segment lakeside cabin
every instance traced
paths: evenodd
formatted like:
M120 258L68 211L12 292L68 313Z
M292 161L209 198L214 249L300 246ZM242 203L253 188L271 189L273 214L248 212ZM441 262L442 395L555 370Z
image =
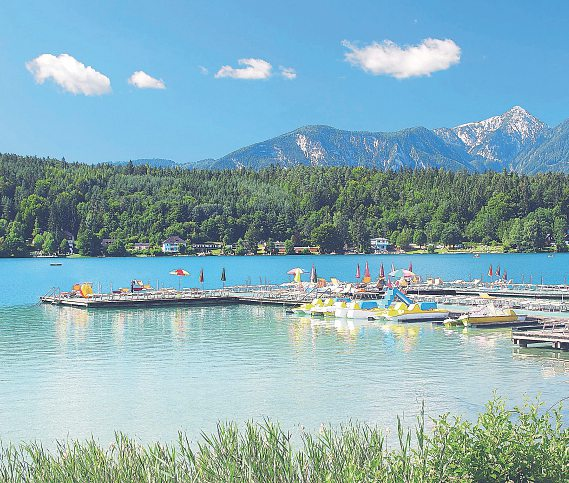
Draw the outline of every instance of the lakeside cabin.
M379 238L374 238L370 239L370 245L374 253L386 253L391 245L388 239L381 237L377 237Z
M186 249L187 242L179 236L175 235L176 236L171 236L166 239L162 244L162 252L166 254L171 254L180 253L182 245Z
M136 251L140 251L149 250L151 246L150 243L144 242L137 242L133 244L133 250Z

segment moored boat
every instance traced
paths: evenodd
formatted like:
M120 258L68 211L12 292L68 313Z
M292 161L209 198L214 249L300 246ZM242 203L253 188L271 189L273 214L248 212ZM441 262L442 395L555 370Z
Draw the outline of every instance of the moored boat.
M443 320L449 317L449 311L445 309L440 309L435 302L429 302L415 303L408 305L401 302L389 308L386 313L385 317L391 320L402 321L422 321Z
M490 325L509 324L525 320L527 316L518 314L513 309L509 308L505 309L496 307L493 303L491 303L467 314L460 316L458 320L465 326L479 326Z
M319 298L315 298L312 302L303 304L291 310L296 315L304 316L306 315L310 315L312 309L317 307L321 307L323 304L323 300Z

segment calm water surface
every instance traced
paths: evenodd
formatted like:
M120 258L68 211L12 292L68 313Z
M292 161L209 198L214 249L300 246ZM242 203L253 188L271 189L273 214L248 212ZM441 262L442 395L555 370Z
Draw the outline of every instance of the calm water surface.
M393 428L397 413L411 422L424 400L429 415L449 411L473 417L496 390L518 404L525 394L538 395L550 405L569 394L569 354L551 350L514 348L508 330L448 330L425 324L391 325L379 322L315 321L285 315L282 308L247 306L94 310L85 310L35 305L38 296L53 286L67 287L78 279L125 286L132 277L174 285L178 281L166 273L173 268L189 268L194 275L204 266L206 285L216 286L221 266L225 266L230 284L258 280L259 276L275 282L287 281L286 270L294 266L309 268L314 261L320 275L350 278L357 262L368 260L373 271L381 260L386 265L407 266L411 259L417 272L451 278L468 278L466 271L485 271L489 263L505 265L510 276L532 273L551 282L562 282L569 269L568 256L512 255L471 257L455 255L402 257L258 257L150 259L101 259L63 260L63 267L49 267L50 260L0 260L0 439L7 440L37 439L50 443L56 438L94 436L107 443L115 430L127 431L144 441L174 439L181 428L196 438L201 430L213 430L216 421L257 419L267 416L280 420L287 429L299 425L316 430L323 422L337 423L353 418ZM195 276L185 280L187 286L195 285Z

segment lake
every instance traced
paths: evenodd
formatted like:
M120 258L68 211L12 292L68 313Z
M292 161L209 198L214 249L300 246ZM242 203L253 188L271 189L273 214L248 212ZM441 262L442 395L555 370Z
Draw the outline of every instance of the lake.
M415 272L449 279L477 277L486 272L490 263L506 268L511 279L543 279L547 283L563 283L569 271L569 255L501 255L453 255L124 258L120 259L65 259L61 267L50 267L50 259L0 259L0 438L5 441L37 439L48 444L57 438L94 436L109 443L115 430L125 431L144 441L176 439L177 430L186 430L195 439L201 430L212 430L217 420L277 419L288 429L301 425L317 431L321 423L337 424L350 418L394 428L396 415L402 415L410 424L424 402L428 415L449 411L472 418L496 390L512 403L522 402L524 395L538 395L549 405L566 396L569 389L569 354L545 349L520 349L512 346L509 330L443 329L426 323L406 325L338 320L312 320L286 315L280 307L241 306L87 310L37 305L37 298L55 285L65 290L78 281L101 283L102 288L128 286L131 277L175 287L179 280L167 273L174 268L186 268L192 275L183 279L184 286L196 286L199 269L204 268L205 288L220 286L220 269L225 266L228 284L263 281L282 282L289 280L286 270L298 266L309 270L313 262L322 277L354 278L356 263L369 262L372 275L377 275L380 261L386 266L407 267L412 260Z

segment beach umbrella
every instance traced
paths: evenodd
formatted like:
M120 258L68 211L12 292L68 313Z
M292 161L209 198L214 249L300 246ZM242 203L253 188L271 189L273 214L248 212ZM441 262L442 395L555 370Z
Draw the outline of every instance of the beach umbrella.
M301 283L301 274L305 272L298 268L294 276L294 282Z
M295 268L293 268L288 271L287 270L287 274L291 275L295 275L299 272L302 274L306 272L301 268L297 267Z
M499 264L496 269L495 274L498 277L500 277L501 273L500 266Z
M391 272L394 272L395 271L395 267L393 262L392 261L391 268Z
M409 264L409 266L408 270L411 272L413 272L413 266L411 261Z
M221 276L221 280L223 283L223 287L225 286L226 278L225 268L222 268Z
M414 273L408 270L402 269L398 269L389 273L389 276L396 278L412 278L416 276Z
M316 270L314 264L312 266L310 277L310 281L313 283L318 283L318 280Z
M384 269L383 263L381 263L380 268L379 277L380 279L384 279L385 278Z
M358 262L356 270L356 276L355 274L356 279L359 279L361 277L360 270L360 266Z
M392 285L391 279L388 279L387 286L389 288L393 288L393 283Z
M203 290L204 278L204 273L203 268L200 270L199 281L202 286L202 290Z
M506 281L507 281L507 271L508 270L504 269L503 280Z
M363 283L367 283L371 282L371 278L369 268L367 260L365 264L364 276L362 280Z
M493 276L493 269L492 264L490 264L488 272L488 276L491 277Z
M172 275L174 275L180 277L179 280L179 290L181 287L181 277L188 276L191 274L187 271L183 269L176 269L170 272L168 272Z

